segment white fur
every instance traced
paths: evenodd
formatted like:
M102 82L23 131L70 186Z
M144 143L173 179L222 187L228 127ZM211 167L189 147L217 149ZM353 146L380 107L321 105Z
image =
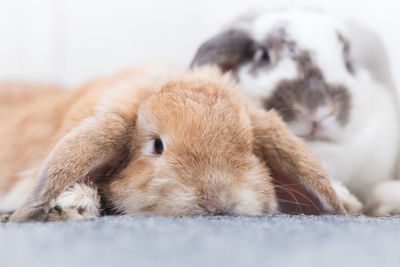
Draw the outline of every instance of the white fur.
M197 196L192 188L177 183L176 179L168 177L156 177L149 183L148 190L144 192L140 191L134 191L134 193L128 195L115 204L128 215L142 215L147 213L143 209L143 208L154 204L160 202L168 208L168 215L179 215L183 214L187 215L194 214L199 214L200 208L197 207ZM173 189L166 197L159 197L158 191L169 184L173 185ZM173 203L182 203L185 205L173 205ZM149 211L149 214L154 214L154 211ZM146 193L146 197L142 196ZM173 201L169 201L169 199L173 199ZM153 196L155 197L148 197Z
M51 212L49 216L50 220L56 220L59 218L63 220L74 220L81 219L98 217L100 214L100 199L95 187L79 183L76 183L62 193L51 205L53 209L57 206L61 213L57 215L57 211Z
M306 48L312 52L313 59L322 70L327 81L331 83L339 82L348 79L349 75L344 67L343 69L342 45L337 38L337 33L342 31L341 24L332 18L321 13L312 11L307 11L295 8L287 10L283 9L279 12L262 15L255 20L252 30L252 33L255 40L262 41L268 32L272 32L280 27L284 28L289 39L295 41L299 49Z
M232 191L237 196L234 198L240 200L236 204L233 210L235 214L241 214L262 215L263 209L262 205L266 205L268 206L263 208L266 209L268 214L278 213L279 208L278 206L278 202L274 200L271 193L271 199L265 199L265 202L263 203L259 201L260 198L264 198L264 196L258 196L251 187L255 187L251 182L247 183L247 188L241 186ZM252 171L247 173L247 177L251 180L257 181L264 178L262 173ZM266 190L275 191L273 184L270 188L265 188Z
M398 163L399 139L399 125L397 95L391 88L386 88L389 83L381 83L371 77L378 77L362 62L368 62L373 65L372 61L381 56L385 56L386 51L365 51L363 55L357 54L357 58L353 58L356 69L356 76L346 70L343 57L343 45L338 39L338 32L346 37L345 25L325 14L302 9L283 9L275 12L267 12L256 17L252 23L247 22L243 27L255 40L262 42L267 36L275 34L276 30L283 27L287 35L288 40L294 41L298 49L310 51L311 59L322 70L326 83L334 85L342 85L348 88L352 98L349 124L344 128L339 125L336 120L328 117L320 122L323 129L319 134L325 139L314 140L306 140L307 145L319 156L330 177L344 184L351 192L346 192L342 186L336 186L339 195L345 203L350 201L352 209L359 210L357 200L352 194L356 196L365 204L369 198L373 196L375 211L369 211L373 214L387 214L400 213L400 203L398 195L400 195L400 186L392 188L385 185L391 180L396 178L396 171ZM269 97L278 83L288 79L301 78L294 69L295 63L288 55L288 51L282 51L281 56L281 63L262 73L258 72L256 76L251 72L249 63L238 70L239 80L244 91L259 107ZM289 127L299 136L306 137L310 131L310 117L307 116L301 120L290 123ZM375 53L372 59L368 59L371 53ZM354 42L354 38L347 38ZM386 61L382 59L380 65Z
M400 181L396 181L392 180L393 181L386 181L375 185L369 193L369 196L366 203L366 209L370 210L371 215L378 216L386 216L396 214L400 214Z
M342 182L355 194L364 202L368 197L368 191L374 184L387 180L394 179L395 169L397 162L399 126L397 122L397 113L391 97L383 88L374 85L372 80L365 86L361 86L353 92L353 104L350 123L343 131L343 135L341 139L335 142L311 141L306 141L309 147L319 155L330 177Z
M331 181L333 187L335 190L338 196L348 213L352 215L359 215L361 214L363 210L363 206L361 202L352 194L350 192L342 183L335 180Z
M254 75L249 73L251 65L246 65L242 67L238 73L238 77L242 85L246 85L241 87L248 97L259 107L263 107L262 99L266 98L270 96L276 84L283 79L293 79L298 76L298 72L296 67L296 63L290 59L284 59L275 66L274 69L270 71L268 75L259 74L255 80Z
M298 49L306 49L312 52L311 55L312 59L322 71L327 82L332 83L352 83L353 79L344 67L342 51L342 46L337 37L337 33L342 31L342 25L328 16L315 12L308 12L301 9L291 9L287 10L282 10L275 13L269 12L256 18L251 27L245 26L254 40L262 43L268 35L274 35L278 29L283 27L290 41L295 41ZM296 67L296 63L293 59L289 58L289 51L282 51L281 59L275 67L266 73L259 73L256 77L251 73L249 63L241 68L238 73L243 89L247 95L256 100L255 103L260 105L260 97L268 97L272 92L276 84L282 80L297 78L299 74Z
M326 105L317 108L315 112L310 114L308 111L301 112L295 120L288 123L289 128L298 136L303 138L310 139L323 139L327 140L334 141L341 139L343 135L342 127L339 125L334 116L332 116L332 109L330 105ZM313 122L317 122L318 126L317 130L313 131Z
M239 201L235 208L234 207L235 214L257 215L263 215L259 213L262 209L261 205L262 203L255 197L257 197L252 190L248 189L240 189L238 193L239 197ZM277 206L273 207L269 207L270 210L278 210Z

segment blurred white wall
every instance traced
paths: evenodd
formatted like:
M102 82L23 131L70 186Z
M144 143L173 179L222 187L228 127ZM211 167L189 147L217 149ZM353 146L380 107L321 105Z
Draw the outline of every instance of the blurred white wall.
M268 7L285 4L291 4L321 7L333 13L355 18L376 30L383 38L392 60L392 72L398 84L400 84L399 70L400 64L400 17L398 13L400 3L396 0L301 0L297 1L283 0L218 0L130 0L0 0L0 80L46 81L68 86L74 86L90 78L105 74L125 66L143 62L168 61L185 64L189 63L198 45L217 31L219 27L241 13L259 7Z

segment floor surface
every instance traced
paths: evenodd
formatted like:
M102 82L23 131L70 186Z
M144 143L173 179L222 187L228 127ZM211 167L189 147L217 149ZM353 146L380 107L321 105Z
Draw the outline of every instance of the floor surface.
M48 266L109 266L113 267L122 266L275 266L283 267L288 266L400 266L400 217L374 218L342 216L299 216L276 215L260 217L105 217L91 220L70 222L13 224L0 224L0 266L8 267L17 266L41 267Z

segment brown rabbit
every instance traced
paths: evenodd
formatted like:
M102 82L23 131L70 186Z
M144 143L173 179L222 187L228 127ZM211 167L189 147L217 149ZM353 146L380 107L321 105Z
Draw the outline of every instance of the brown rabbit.
M322 213L335 213L344 214L344 210L318 160L299 139L289 132L280 117L273 111L268 112L253 108L239 92L229 75L222 75L215 69L199 69L195 71L186 71L172 78L165 75L154 75L143 70L132 69L90 83L74 91L52 90L31 95L29 101L8 105L7 112L1 112L0 144L2 148L0 155L0 208L17 209L9 219L15 222L86 218L100 215L102 211L132 215L199 215L216 214L259 215L279 212L276 188L284 188L282 192L290 190L279 185L285 181L304 186L303 193L295 190L298 197L307 192L311 193L313 205Z

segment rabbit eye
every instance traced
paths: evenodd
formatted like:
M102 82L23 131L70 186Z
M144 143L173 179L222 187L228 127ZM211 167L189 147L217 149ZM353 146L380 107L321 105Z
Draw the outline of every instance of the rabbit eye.
M154 141L154 153L157 154L162 154L164 150L164 147L161 139L160 138L156 138Z
M258 49L257 49L254 55L254 59L257 63L258 62L265 64L269 64L270 62L270 56L268 51L269 50L263 47Z

